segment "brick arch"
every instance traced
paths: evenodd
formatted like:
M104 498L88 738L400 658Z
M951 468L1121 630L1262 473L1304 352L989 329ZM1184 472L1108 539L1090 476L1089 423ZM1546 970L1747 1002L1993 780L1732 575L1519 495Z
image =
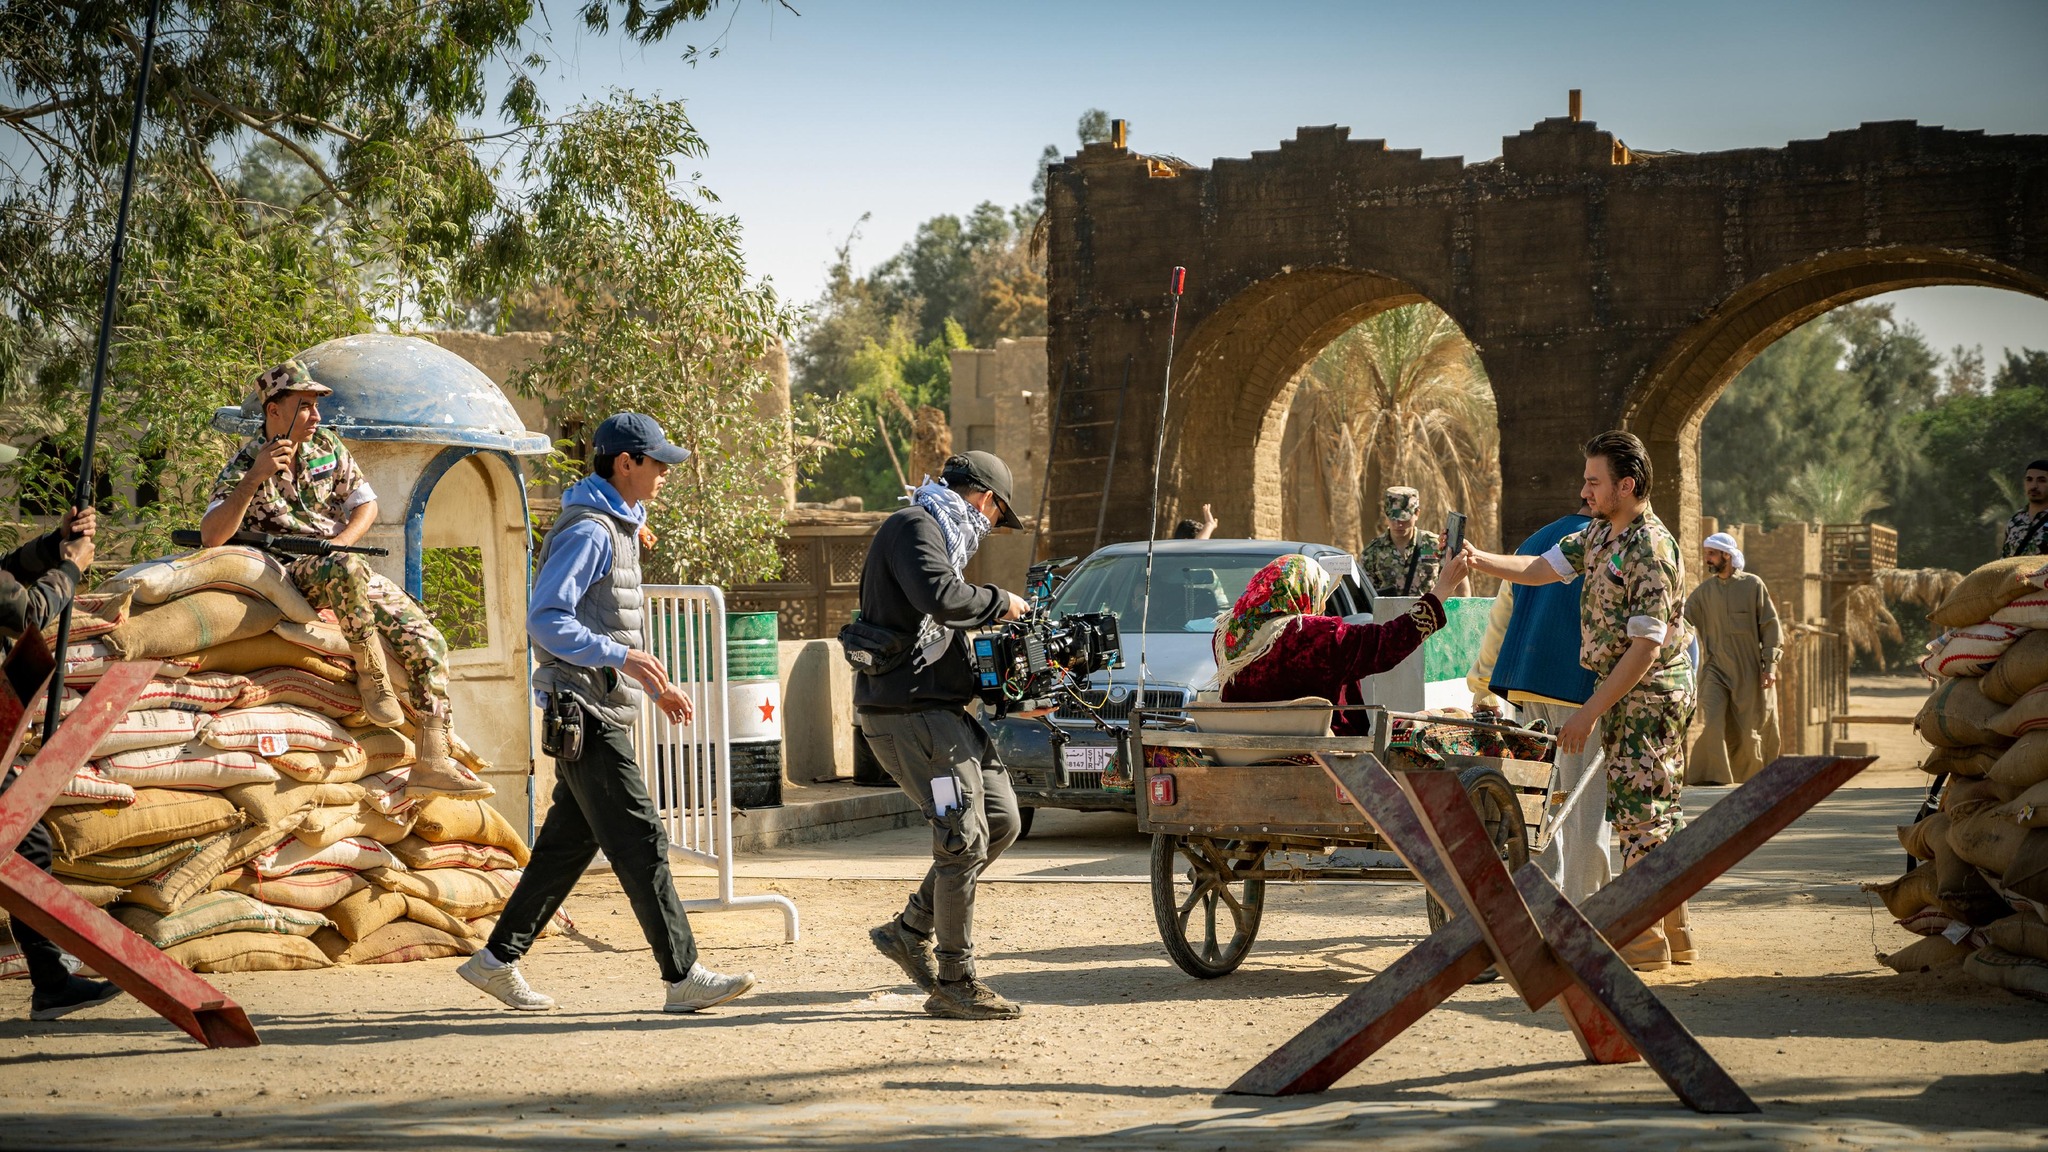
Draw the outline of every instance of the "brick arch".
M1936 286L1990 286L2048 299L2048 280L1995 260L1958 251L1912 246L1893 246L1832 252L1803 264L1780 270L1744 285L1702 320L1672 340L1663 356L1624 400L1621 426L1640 435L1648 446L1658 475L1671 477L1660 501L1676 514L1673 521L1690 556L1700 517L1699 432L1706 413L1739 372L1766 348L1805 323L1843 305L1897 290Z
M1280 443L1296 381L1302 369L1343 332L1382 310L1428 300L1410 285L1379 274L1337 267L1284 272L1245 288L1189 332L1176 372L1162 488L1161 525L1171 525L1188 508L1210 502L1231 534L1277 539L1283 533Z

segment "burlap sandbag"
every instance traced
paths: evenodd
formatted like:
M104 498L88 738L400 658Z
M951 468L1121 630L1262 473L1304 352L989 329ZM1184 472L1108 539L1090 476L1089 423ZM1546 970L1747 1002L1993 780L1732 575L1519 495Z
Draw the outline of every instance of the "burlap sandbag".
M522 863L507 850L493 845L456 841L429 842L413 834L390 845L393 854L409 869L417 870L458 867L491 870L502 870L520 867Z
M2022 842L2031 833L2007 816L1999 815L1996 805L1985 805L1952 814L1946 843L1963 862L1997 876L2006 877Z
M387 869L364 873L372 883L403 894L423 899L466 920L499 912L522 874L517 870L488 871L460 868L444 868L423 872L412 872Z
M364 939L353 944L335 959L341 964L372 964L399 963L443 957L471 955L480 944L476 940L408 919L400 919L370 933Z
M199 849L203 842L199 839L185 839L165 843L118 850L72 860L57 857L51 870L59 876L106 883L128 885L161 873L181 862Z
M1992 614L1989 622L2009 624L2029 629L2048 629L2048 591L2036 586L2030 586L2019 596Z
M1895 919L1906 920L1928 908L1939 907L1935 886L1935 865L1930 861L1887 883L1868 883L1861 885L1861 890L1877 895Z
M2022 579L2023 575L2043 566L2040 557L2018 556L1990 562L1969 573L1929 615L1930 622L1943 629L1960 628L1986 621L1995 612L2035 587Z
M1985 944L2013 954L2040 960L2048 960L2048 923L2030 913L2019 913L2001 919L1979 929L1978 933Z
M158 789L138 789L136 801L129 806L96 808L76 807L53 810L44 817L59 859L75 860L133 847L193 839L238 828L247 817L219 794Z
M96 907L105 907L120 900L128 890L124 887L114 885L93 883L60 876L59 879L71 893Z
M412 739L398 730L373 727L350 727L348 730L362 748L367 760L367 777L411 766L416 760L416 747ZM402 783L397 790L402 790Z
M1965 962L1965 970L1976 979L2031 999L2048 1002L2048 961L2018 956L1997 947L1986 947L1970 955Z
M1966 860L1954 846L1958 824L1979 816L1988 816L1995 804L1989 800L1959 807L1948 814L1950 821L1947 836L1929 841L1934 854L1936 896L1941 907L1955 917L1973 925L1987 924L2009 913L2009 907L1979 872L1973 861ZM1979 836L1974 842L1980 852L1991 850L1973 828L1964 837ZM2005 827L2012 827L2009 822L2000 822Z
M132 785L110 779L94 764L89 762L76 771L59 794L51 803L52 808L75 806L124 806L135 802L135 792Z
M1977 678L1943 679L1930 696L1915 720L1915 727L1927 742L1938 747L1958 749L1989 745L2003 748L2013 741L1990 729L1992 719L2005 710L1983 696Z
M215 717L201 732L201 739L211 746L228 750L249 751L275 760L288 752L354 750L360 757L360 748L342 727L324 715L291 705L277 704L223 712ZM280 764L279 769L300 778Z
M2000 883L2008 892L2038 903L2048 903L2048 828L2022 829L2023 835L2014 849L2007 867L2000 875Z
M2048 629L2036 629L2021 636L1982 678L1981 689L1984 695L1993 702L2010 705L2030 690L2048 682Z
M328 750L295 750L270 757L271 762L282 774L302 782L335 783L355 783L370 773L368 759L360 745L351 743L344 748Z
M164 914L176 913L193 899L209 891L214 880L224 872L233 853L235 833L219 833L203 841L198 850L166 871L131 885L126 902Z
M132 589L136 603L146 605L159 604L203 590L217 589L237 592L268 601L277 607L285 618L300 622L317 619L317 613L292 581L282 564L266 553L250 547L230 545L200 550L180 557L131 566L108 580L105 587Z
M116 915L127 926L161 949L187 941L228 932L267 932L306 937L329 923L319 912L273 906L239 892L223 891L202 895L172 914L161 914L145 908L123 905Z
M1880 955L1880 962L1902 974L1931 971L1961 965L1970 953L1969 949L1953 943L1941 935L1922 937L1896 952Z
M332 966L332 962L309 938L272 932L232 931L186 941L163 950L165 955L197 972L214 973L315 970Z
M288 778L273 784L251 784L226 789L222 793L258 822L274 822L316 807L355 804L366 796L360 785L352 783L320 783L295 781Z
M333 922L335 929L351 943L358 941L377 929L404 917L406 910L406 898L404 894L369 885L351 893L322 911Z
M106 778L133 786L215 791L243 785L278 781L279 774L275 767L253 753L222 751L195 741L187 745L134 750L96 761Z
M2024 734L1992 764L1986 774L1992 779L2003 785L2025 789L2048 778L2048 730L2034 730ZM2039 694L2037 690L2029 694L2029 698Z
M361 696L354 683L334 681L317 674L296 668L270 668L250 673L246 676L247 688L234 705L239 708L252 708L272 704L290 704L339 720L355 716L364 711Z
M366 890L369 886L358 874L344 871L325 871L305 873L274 880L267 880L243 870L231 885L231 889L273 906L323 912L355 893Z
M1930 775L1948 775L1952 777L1970 778L1983 777L2003 752L2003 747L1981 747L1965 748L1935 748L1921 765L1921 770Z
M169 747L181 747L192 741L207 720L203 715L183 709L151 709L126 712L96 743L90 755L90 759L101 760L130 752Z
M2033 689L1991 719L1990 727L2003 736L2018 737L2038 731L2048 730L2048 684Z
M352 650L347 638L338 625L324 617L310 622L281 621L273 630L275 634L296 646L349 662Z
M73 644L102 636L126 621L132 609L133 594L131 589L103 587L92 592L75 596L69 641ZM58 621L54 618L44 628L45 639L54 642L58 629Z
M2018 626L1987 621L1983 623L1945 632L1930 643L1928 654L1919 662L1921 670L1932 677L1982 677L2027 630Z
M459 800L436 796L420 805L413 830L421 839L433 842L460 841L497 847L511 853L517 865L523 867L529 859L529 850L524 840L506 819L489 803L478 800Z
M1940 806L1941 811L1951 811L1964 805L1982 801L2002 802L2011 798L2003 793L2002 786L1987 778L1953 778L1944 789Z
M485 938L475 934L468 922L416 897L405 897L407 920L441 930L456 938L481 944Z
M2000 811L2009 816L2020 826L2033 828L2048 827L2048 781L2044 781L2028 789L2013 800L2001 806Z
M189 655L219 645L266 633L282 618L280 610L266 600L227 591L202 591L161 604L137 607L123 623L100 638L118 656L129 660Z
M296 839L287 840L275 849L258 856L248 862L248 867L266 879L275 879L303 872L331 869L365 872L388 869L396 862L387 847L364 837L351 837L317 848Z
M153 709L171 709L210 714L231 706L242 691L245 683L244 677L219 673L192 673L177 679L153 678L130 706L130 711Z
M221 644L193 653L189 662L199 671L239 674L249 674L272 668L289 668L309 673L322 679L337 682L353 682L354 674L351 666L295 644L272 631Z
M298 839L317 848L353 837L366 837L386 846L394 845L408 838L410 833L410 818L394 818L378 812L361 800L352 805L316 808L306 814L295 833Z
M1938 811L1912 825L1898 826L1896 831L1902 847L1913 857L1920 860L1934 860L1933 840L1946 837L1949 819L1947 811Z

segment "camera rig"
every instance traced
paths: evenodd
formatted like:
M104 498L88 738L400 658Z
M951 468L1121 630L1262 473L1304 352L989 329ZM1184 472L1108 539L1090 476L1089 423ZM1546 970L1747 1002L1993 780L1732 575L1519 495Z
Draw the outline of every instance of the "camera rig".
M1033 564L1027 575L1031 609L1024 617L975 634L972 639L979 695L997 717L1058 706L1059 694L1094 672L1121 666L1120 632L1113 613L1076 613L1054 618L1048 606L1062 579L1053 575L1077 561L1072 557Z

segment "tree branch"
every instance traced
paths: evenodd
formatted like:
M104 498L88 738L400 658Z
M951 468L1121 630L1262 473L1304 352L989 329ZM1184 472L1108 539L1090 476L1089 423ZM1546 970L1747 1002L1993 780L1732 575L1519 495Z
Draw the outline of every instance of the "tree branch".
M279 144L300 159L338 202L353 210L355 203L328 172L317 156L297 142L274 128L274 122L265 122L246 110L195 88L187 88L185 92L196 101L214 109L235 122Z

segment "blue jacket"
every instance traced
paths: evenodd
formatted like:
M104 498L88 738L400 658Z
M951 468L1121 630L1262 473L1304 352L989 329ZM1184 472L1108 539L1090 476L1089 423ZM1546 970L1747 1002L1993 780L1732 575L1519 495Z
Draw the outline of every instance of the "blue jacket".
M1580 665L1582 577L1569 582L1515 588L1513 608L1488 687L1503 698L1512 690L1581 703L1590 698L1597 684L1597 676ZM1567 515L1538 530L1517 548L1517 555L1541 556L1564 538L1591 523L1586 515Z
M612 538L600 523L588 520L570 526L555 539L549 556L534 581L526 627L534 643L561 660L577 666L623 668L628 649L611 638L591 631L576 617L575 607L591 587L609 577L613 559ZM645 523L645 507L627 503L610 482L593 474L577 482L562 494L563 510L579 505L594 506L637 526Z

